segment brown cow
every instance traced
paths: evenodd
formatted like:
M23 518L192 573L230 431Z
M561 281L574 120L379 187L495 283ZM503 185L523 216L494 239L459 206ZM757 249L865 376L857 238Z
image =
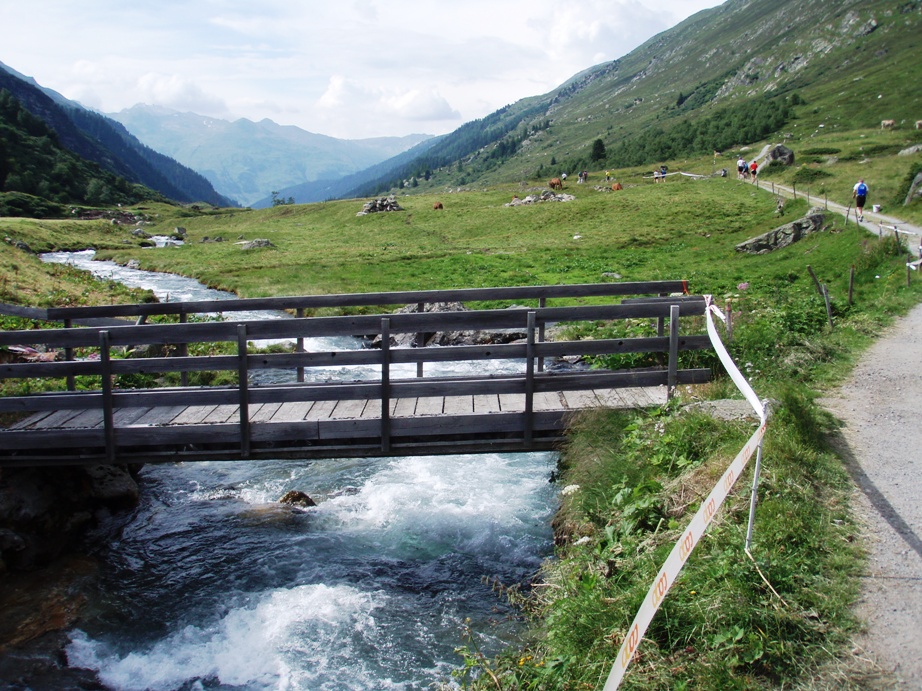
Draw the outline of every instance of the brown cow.
M560 178L553 178L548 182L548 186L552 189L558 190L562 190L563 184Z
M915 124L915 129L918 130L922 130L922 120L918 120Z
M615 182L611 187L612 190L615 191L623 190L623 187L621 183L617 182Z
M433 210L441 210L444 208L442 203L440 202L435 202L433 206Z
M896 122L892 118L888 120L881 120L881 129L894 129Z

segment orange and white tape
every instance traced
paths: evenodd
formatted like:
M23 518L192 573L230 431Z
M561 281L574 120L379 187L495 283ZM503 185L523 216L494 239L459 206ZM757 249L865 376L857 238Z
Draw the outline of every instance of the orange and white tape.
M766 418L765 409L748 382L738 369L721 341L714 325L712 313L725 321L725 317L713 303L710 296L706 296L708 307L706 312L708 335L719 358L734 382L759 415L760 421L759 427L733 461L704 501L673 548L653 582L626 635L604 687L603 691L615 691L619 686L639 644L655 614L679 573L754 453L760 445L766 431Z

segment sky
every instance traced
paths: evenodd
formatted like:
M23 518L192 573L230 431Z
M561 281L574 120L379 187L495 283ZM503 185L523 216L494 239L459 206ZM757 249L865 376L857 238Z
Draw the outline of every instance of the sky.
M0 62L87 107L110 114L140 103L229 120L265 119L342 139L446 133L520 99L549 92L582 70L623 56L652 37L701 10L721 4L720 0L251 0L30 0L0 0Z

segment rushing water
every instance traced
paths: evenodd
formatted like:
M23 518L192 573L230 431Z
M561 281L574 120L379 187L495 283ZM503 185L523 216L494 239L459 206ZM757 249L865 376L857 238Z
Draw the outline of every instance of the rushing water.
M549 480L556 459L550 453L292 461L183 463L144 467L140 479L142 500L130 522L109 532L100 553L103 574L79 627L69 633L68 665L95 670L104 686L115 689L318 689L425 689L437 682L449 682L468 625L487 655L516 638L520 625L511 609L490 586L495 580L506 585L529 580L551 548L550 519L557 495ZM128 269L80 255L45 255L47 261L64 261L177 300L218 299L217 293L185 278ZM300 510L276 501L291 489L307 492L318 505Z

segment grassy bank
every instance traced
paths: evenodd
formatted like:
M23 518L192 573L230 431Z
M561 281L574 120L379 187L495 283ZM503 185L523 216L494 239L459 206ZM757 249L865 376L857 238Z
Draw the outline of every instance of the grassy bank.
M6 236L42 250L91 241L103 256L119 261L138 260L144 268L182 273L244 296L687 278L691 292L712 294L735 317L731 352L760 395L778 401L766 440L766 459L753 562L742 552L748 497L745 476L670 593L644 641L624 688L786 688L802 685L842 655L853 623L849 609L863 561L848 503L849 480L823 438L835 425L813 402L818 392L842 379L855 357L890 321L920 300L919 280L908 287L902 249L829 216L823 230L786 249L758 256L736 253L736 244L805 213L806 201L791 202L780 220L771 194L730 178L672 179L664 186L632 181L619 193L569 183L574 200L508 208L507 201L532 192L530 185L501 185L486 190L400 197L405 211L356 216L363 202L354 200L253 211L193 213L164 206L149 209L149 232L167 233L184 226L188 242L181 248L140 249L127 228L0 220ZM489 662L478 657L474 631L460 675L473 687L515 689L595 689L606 676L628 624L666 553L722 470L752 432L752 420L722 422L681 408L689 402L737 395L724 377L706 387L681 390L679 400L665 410L585 416L576 421L561 461L562 507L557 519L558 551L531 592L501 584L532 618L533 629L520 648ZM67 297L74 305L121 297L73 290ZM807 267L829 288L833 328ZM272 247L246 250L241 242L258 238L270 239ZM46 290L37 274L38 287L18 293L26 303ZM650 325L638 322L619 326L626 333L640 333ZM852 303L847 298L851 266L856 267ZM601 323L586 338L616 329ZM8 286L20 276L0 267Z

